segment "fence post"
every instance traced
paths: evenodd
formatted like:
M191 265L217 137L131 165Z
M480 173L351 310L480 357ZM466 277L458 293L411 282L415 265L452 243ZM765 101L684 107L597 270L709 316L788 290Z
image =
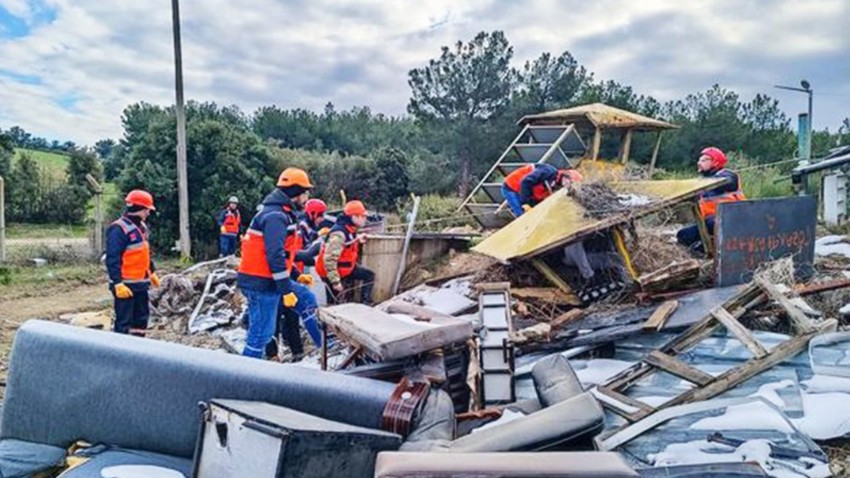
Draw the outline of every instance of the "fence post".
M5 219L5 187L4 178L0 175L0 262L6 262L6 251L5 236L6 232Z
M103 215L102 204L103 188L91 174L87 174L86 178L94 191L95 194L94 199L94 219L95 223L94 232L94 250L95 254L98 259L103 252Z

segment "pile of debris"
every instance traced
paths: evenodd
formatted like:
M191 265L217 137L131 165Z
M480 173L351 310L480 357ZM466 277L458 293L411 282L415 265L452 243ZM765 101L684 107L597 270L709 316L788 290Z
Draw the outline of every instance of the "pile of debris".
M650 197L633 194L620 194L616 192L603 182L591 182L577 187L573 195L574 199L585 209L585 218L602 219L628 211L633 208L647 205L652 203L655 199Z

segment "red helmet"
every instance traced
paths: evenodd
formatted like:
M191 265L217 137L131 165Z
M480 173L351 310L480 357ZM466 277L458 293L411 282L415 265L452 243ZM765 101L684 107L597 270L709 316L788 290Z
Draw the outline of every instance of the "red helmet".
M357 200L352 200L345 204L344 210L344 214L348 216L366 215L367 211L364 205L361 201Z
M727 157L723 151L718 148L714 147L707 147L702 150L700 154L702 156L707 156L711 158L714 169L721 169L726 165L728 161Z
M151 210L155 210L152 194L146 191L137 189L129 192L125 199L125 204L129 206L139 206Z
M327 210L327 206L325 202L320 199L314 199L310 199L305 203L304 210L308 217L314 219L323 215L324 215Z
M557 178L558 183L563 177L567 177L573 182L581 182L583 179L583 175L578 171L574 169L562 169L558 171Z

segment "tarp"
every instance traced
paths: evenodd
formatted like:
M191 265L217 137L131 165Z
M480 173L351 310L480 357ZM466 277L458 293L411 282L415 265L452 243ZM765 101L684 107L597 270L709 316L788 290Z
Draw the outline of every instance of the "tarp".
M644 130L661 130L679 128L676 125L625 110L609 106L603 103L595 103L526 116L520 119L519 124L531 123L536 124L557 121L564 123L575 123L581 126L589 122L592 126L602 128L634 128Z
M650 214L696 196L701 192L721 184L723 180L703 179L613 182L607 184L618 194L632 194L653 199L652 203L642 206L635 206L626 213L618 213L601 220L585 217L586 210L563 189L556 192L540 204L484 240L472 250L504 262L519 259L529 258L575 241L596 232L628 221L634 218Z

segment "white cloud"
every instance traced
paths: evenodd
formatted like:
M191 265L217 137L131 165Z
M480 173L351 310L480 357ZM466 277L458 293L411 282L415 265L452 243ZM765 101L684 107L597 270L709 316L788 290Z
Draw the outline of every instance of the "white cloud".
M629 2L606 0L594 2L539 0L517 3L504 0L366 1L182 0L185 97L238 105L249 112L266 103L319 110L330 100L340 108L363 104L388 114L403 114L408 100L407 72L439 54L439 47L470 38L480 31L504 30L515 48L517 66L547 50L556 54L568 49L599 78L616 80L664 100L704 89L717 82L739 90L745 98L759 91L777 95L794 112L798 98L771 92L771 84L809 78L816 90L849 95L848 76L848 8L843 0L723 1L682 3L672 0ZM42 79L39 85L20 84L8 76L0 76L0 126L19 124L36 134L88 143L105 136L120 136L120 113L126 105L141 100L165 105L173 101L173 67L170 2L160 2L158 10L148 2L105 2L93 0L45 0L35 6L56 8L55 22L34 26L28 37L0 40L0 54L6 70ZM818 100L819 118L836 125L843 113L835 95L832 101ZM24 0L0 0L0 5L15 14L31 20L34 8ZM77 100L71 112L61 107L58 101L71 97Z

